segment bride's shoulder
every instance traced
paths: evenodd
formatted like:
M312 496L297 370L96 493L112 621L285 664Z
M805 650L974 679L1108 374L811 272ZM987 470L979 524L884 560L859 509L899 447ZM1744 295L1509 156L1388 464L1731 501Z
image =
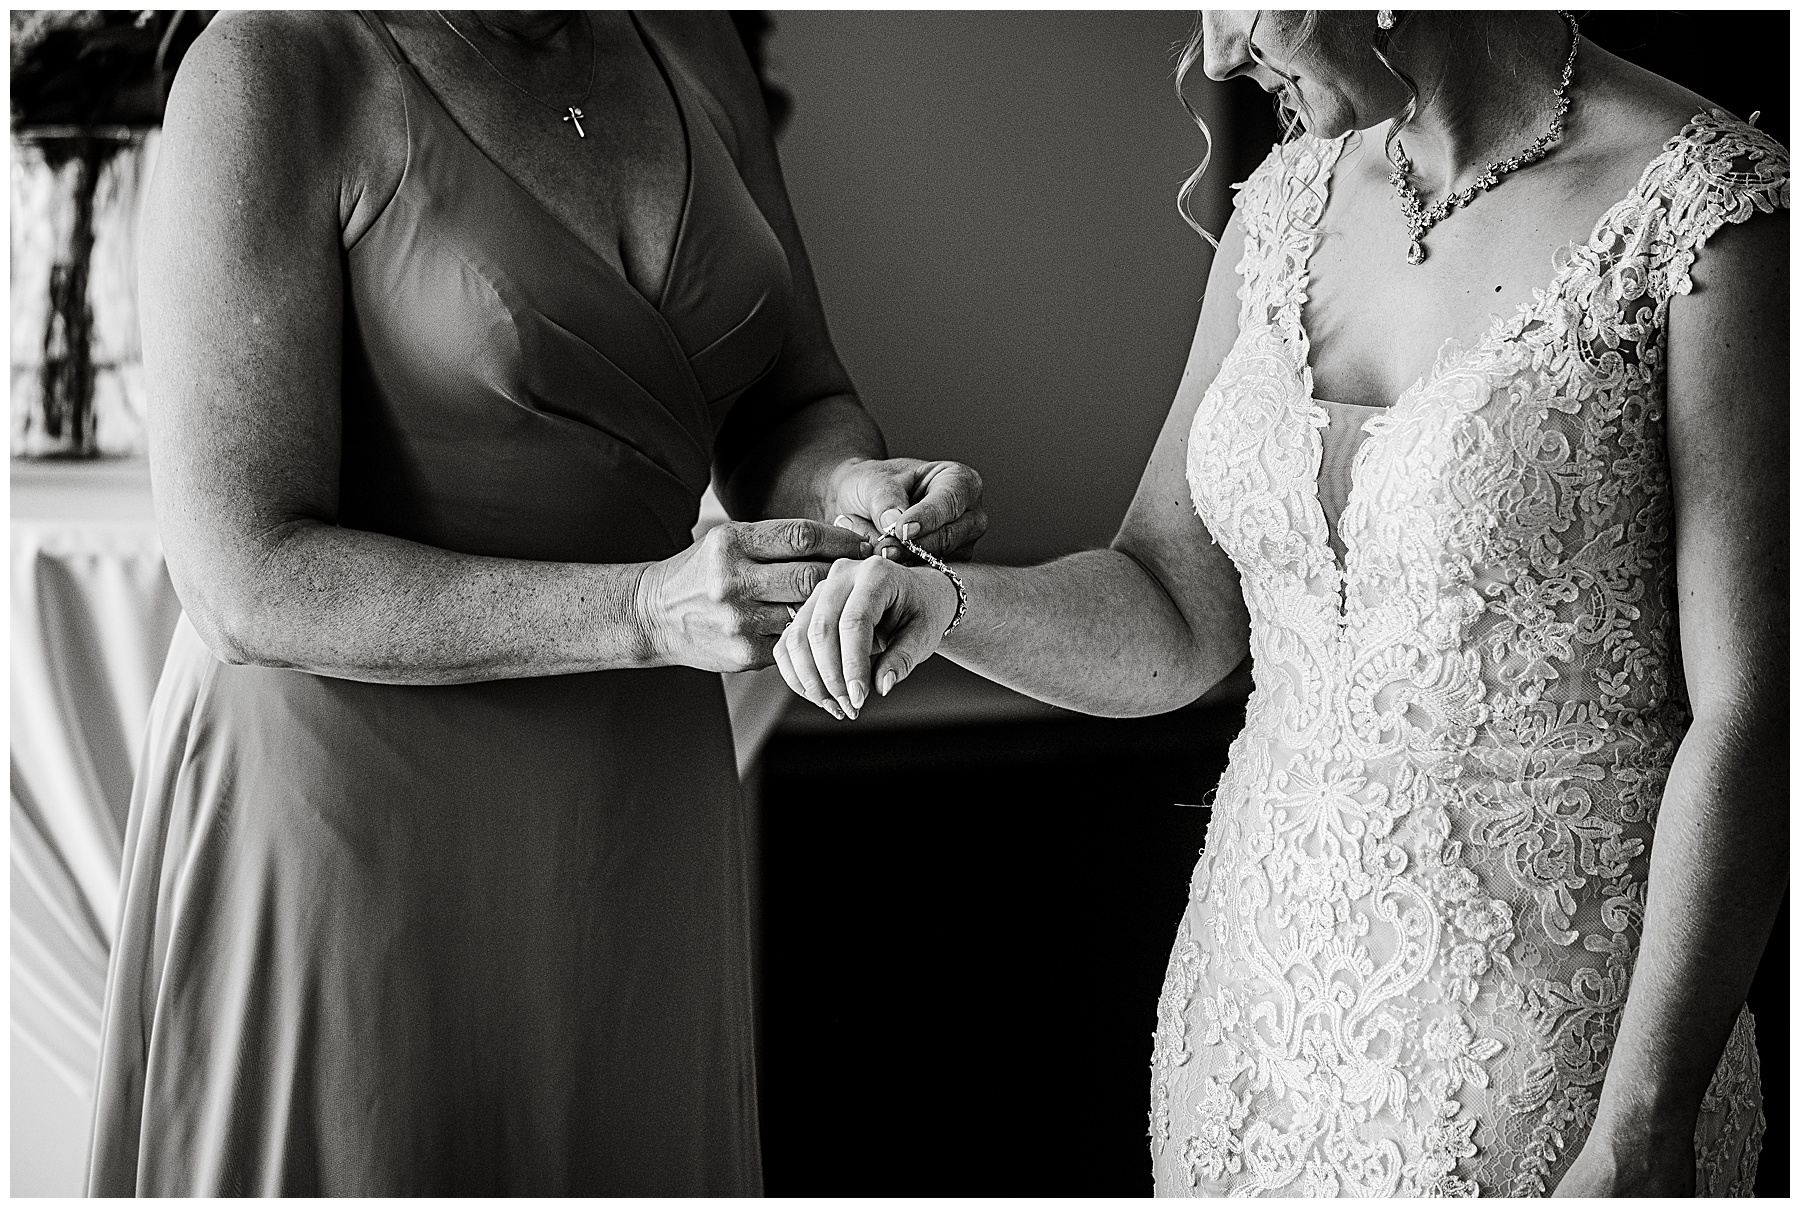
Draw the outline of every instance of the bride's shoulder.
M1785 167L1787 150L1765 133L1700 94L1608 52L1593 47L1588 86L1577 86L1576 100L1587 113L1587 154L1625 164L1646 164L1667 153L1679 153L1683 144L1697 140L1704 143L1721 142L1755 148L1760 156L1777 155ZM1772 104L1782 99L1771 95Z
M1590 56L1584 45L1585 72L1578 67L1569 145L1558 149L1565 169L1597 195L1627 199L1607 214L1613 225L1654 222L1676 248L1703 245L1722 221L1743 222L1758 212L1768 213L1788 206L1788 153L1766 133L1695 92L1596 47Z

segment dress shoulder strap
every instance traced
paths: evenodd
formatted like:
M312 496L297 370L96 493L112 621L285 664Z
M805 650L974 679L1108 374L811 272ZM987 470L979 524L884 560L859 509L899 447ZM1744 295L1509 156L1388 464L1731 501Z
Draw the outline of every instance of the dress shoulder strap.
M407 61L384 21L375 12L367 10L358 10L357 14L371 30L396 66L403 67L407 65Z
M1253 324L1273 324L1286 330L1297 328L1305 295L1308 264L1318 236L1318 227L1327 203L1331 170L1344 149L1346 139L1322 140L1305 135L1274 147L1260 166L1236 188L1234 203L1245 238L1244 252L1237 268L1240 278L1240 329Z
M741 163L741 153L737 131L725 106L700 74L689 67L680 51L681 47L665 45L637 12L632 12L630 19L640 38L672 89L685 89L684 96L693 98L696 108L704 114L734 165Z
M1786 148L1755 126L1716 110L1697 114L1647 168L1638 190L1659 220L1658 275L1666 295L1685 294L1692 288L1688 269L1709 238L1727 222L1742 223L1754 215L1789 208L1789 156Z

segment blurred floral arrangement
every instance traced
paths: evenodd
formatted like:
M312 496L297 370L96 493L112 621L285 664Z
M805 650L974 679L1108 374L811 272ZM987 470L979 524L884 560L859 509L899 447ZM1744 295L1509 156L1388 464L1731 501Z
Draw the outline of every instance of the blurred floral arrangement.
M141 452L144 409L135 302L135 232L140 186L147 177L168 92L181 58L212 16L211 10L14 10L10 12L12 129L12 449L15 457L80 458Z
M24 125L152 125L160 122L169 84L183 54L211 16L211 12L139 10L11 10L10 19L12 126Z

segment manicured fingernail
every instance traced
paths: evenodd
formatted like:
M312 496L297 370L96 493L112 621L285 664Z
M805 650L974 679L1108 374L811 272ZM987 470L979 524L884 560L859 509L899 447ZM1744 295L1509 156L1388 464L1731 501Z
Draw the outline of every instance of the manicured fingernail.
M888 560L897 560L899 553L898 547L892 546L884 546L881 551L882 557Z
M921 524L917 522L913 522L905 525L904 537L910 540L916 537L920 532L922 528Z
M871 543L864 541L859 548L862 557L868 557L874 552L874 548Z
M890 509L882 515L882 526L884 531L890 529L899 522L903 514L899 509Z
M891 670L884 673L880 680L879 689L880 695L884 697L890 692L896 681L896 674Z
M844 716L837 704L833 701L827 701L820 706L838 720L844 720Z
M867 686L859 680L851 680L846 687L852 708L859 711L863 707L868 695Z
M854 530L855 526L846 515L840 514L834 518L833 522L835 526L842 528Z

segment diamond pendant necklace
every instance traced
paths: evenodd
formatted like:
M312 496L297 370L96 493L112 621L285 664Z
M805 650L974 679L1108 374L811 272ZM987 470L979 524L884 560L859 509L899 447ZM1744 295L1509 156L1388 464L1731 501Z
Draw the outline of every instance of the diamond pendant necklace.
M1399 163L1388 179L1400 198L1401 208L1412 237L1405 256L1409 264L1419 265L1427 258L1423 237L1457 206L1467 206L1478 191L1491 190L1502 177L1543 158L1549 148L1563 138L1564 118L1570 106L1567 95L1579 46L1579 26L1571 12L1559 12L1570 28L1571 48L1561 74L1560 82L1553 91L1554 109L1548 129L1528 146L1508 159L1488 163L1474 181L1465 189L1447 194L1428 208L1408 177L1412 166L1397 138L1394 144Z
M586 115L580 105L558 106L545 101L513 80L497 67L479 47L459 30L441 10L434 10L443 22L497 75L518 91L539 105L560 116L561 121L571 123L580 138L585 139L585 133L580 120ZM590 41L590 67L586 86L579 102L584 104L591 93L597 62L597 45L589 18L587 18Z

